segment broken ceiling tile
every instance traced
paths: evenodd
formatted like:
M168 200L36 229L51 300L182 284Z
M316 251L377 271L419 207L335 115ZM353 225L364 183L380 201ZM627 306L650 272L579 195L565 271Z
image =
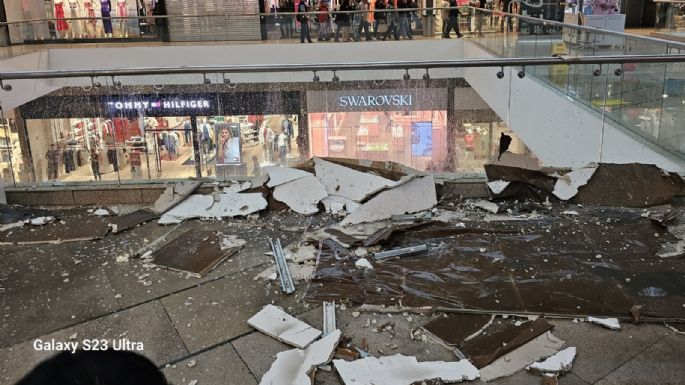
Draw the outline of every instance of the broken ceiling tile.
M274 190L273 195L274 199L284 203L290 207L294 211L301 214L308 215L314 214L319 211L318 204L322 199L328 196L325 187L320 183L318 179L313 176L306 176L278 186Z
M284 248L284 252L286 260L291 261L296 263L300 263L316 259L317 252L317 248L312 245L300 245L296 242L291 244Z
M453 314L446 317L438 317L423 326L425 330L449 346L458 346L471 337L473 338L488 327L494 320L495 316L474 314Z
M574 170L562 176L556 181L553 192L554 195L563 200L568 200L575 196L578 192L579 187L586 185L597 169L597 164L591 164L582 168Z
M241 183L236 181L232 181L232 183L228 186L223 188L223 192L226 193L236 193L241 192L247 190L252 186L252 182L250 181L246 181Z
M265 373L260 382L260 385L312 385L312 381L313 377L312 373L316 370L318 366L327 364L331 359L335 349L339 342L341 335L341 331L337 330L318 341L314 342L306 350L298 349L294 349L278 353L275 361L269 370Z
M512 375L538 360L549 357L557 353L563 346L565 342L553 336L551 332L548 331L521 346L505 354L490 364L480 369L482 382L488 382L503 377Z
M136 226L158 218L159 214L151 210L145 209L141 209L134 212L109 218L107 220L111 228L113 233L118 233L135 227Z
M293 281L301 281L303 280L308 281L314 277L315 267L316 266L304 264L300 264L288 262L288 267L291 277ZM278 274L276 270L276 266L271 266L257 275L254 279L273 280L278 279Z
M99 208L92 213L92 214L96 216L108 216L112 214L108 211L108 210L100 208Z
M511 325L500 331L492 334L482 334L463 343L460 350L469 356L471 360L477 367L481 368L486 366L506 353L510 352L542 334L552 329L553 325L549 324L544 318L540 318L534 321L529 321L517 326Z
M154 264L171 270L185 272L195 277L201 277L240 249L240 247L236 247L231 249L222 250L217 233L210 231L204 231L192 229L183 233L151 254Z
M588 322L597 324L612 330L620 330L621 328L619 320L616 318L601 318L589 316L587 319Z
M373 267L369 261L365 258L360 258L355 262L355 266L359 268L367 269L371 270L374 268Z
M499 210L497 203L481 200L480 201L472 202L468 204L474 207L480 208L491 213L496 214Z
M322 334L322 331L318 330L286 313L282 308L272 305L266 305L263 309L248 320L247 323L254 328L287 344L300 348L305 348Z
M260 193L224 193L218 195L218 201L211 195L194 194L163 215L158 222L160 224L172 224L179 223L186 219L203 218L218 218L244 216L263 210L267 207L267 202Z
M312 174L308 172L293 168L274 166L264 167L263 170L264 172L269 175L269 180L266 187L274 187L308 176L312 176Z
M499 194L503 192L510 183L511 182L500 180L495 180L497 181L492 181L487 183L487 184L491 191L495 194Z
M40 226L45 225L54 221L56 217L52 216L42 216L34 218L33 218L28 221L31 225L36 226Z
M383 191L365 203L344 219L341 223L343 225L358 224L368 222L373 222L385 219L389 219L393 215L399 215L427 210L437 204L435 184L432 174L428 176L418 177L403 184L389 190Z
M350 213L357 209L360 205L360 204L346 197L330 195L321 201L324 205L326 213L339 214L343 212Z
M35 225L31 226L19 226L19 224L12 224L4 227L4 231L0 231L0 245L14 244L21 245L26 245L52 243L77 242L104 238L109 231L109 227L103 218L89 215L82 216L83 211L78 211L74 213L68 213L60 216L58 221L54 216L44 216L31 219L25 221L31 224L32 220ZM35 226L40 226L40 230L36 230Z
M325 187L328 194L331 195L341 196L357 202L361 202L369 196L374 194L388 187L394 186L397 182L368 173L362 172L334 163L318 158L314 158L316 176Z
M552 356L541 362L536 362L527 367L528 370L540 373L554 373L559 374L570 371L576 355L576 347L568 347Z
M461 360L457 362L445 362L441 361L425 362L418 362L415 357L398 354L393 356L386 356L378 358L370 357L353 361L334 360L334 364L345 385L409 385L415 382L434 379L440 379L445 383L451 383L474 380L479 377L479 371L467 360Z
M195 191L202 183L198 181L194 181L192 182L180 182L166 188L164 192L160 196L154 203L154 211L161 215L183 201Z
M242 248L246 243L247 242L243 239L239 238L235 235L225 235L227 236L222 235L221 240L221 244L220 246L222 250L230 249L235 248Z

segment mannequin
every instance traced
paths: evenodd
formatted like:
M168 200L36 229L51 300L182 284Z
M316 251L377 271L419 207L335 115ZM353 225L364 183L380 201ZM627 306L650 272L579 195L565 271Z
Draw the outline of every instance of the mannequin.
M111 17L111 0L100 0L101 12L102 17L103 21L104 32L106 37L112 37L113 33Z
M85 33L87 37L95 38L97 34L96 26L97 20L95 13L95 4L94 0L84 0L83 4L84 8L84 16L89 18L85 24Z
M55 11L56 25L56 29L60 38L65 38L67 34L69 29L69 25L64 19L65 17L63 0L55 0Z
M69 22L71 33L72 38L79 38L83 37L82 30L82 20L70 20ZM68 4L70 11L69 18L74 19L81 17L80 13L80 6L77 0L68 0Z
M119 29L120 37L128 38L128 27L127 29L128 21L127 4L127 0L117 0L117 16L120 17L119 22Z
M146 20L149 30L149 34L156 33L154 11L156 0L146 0L148 1L141 0L141 4L145 10Z

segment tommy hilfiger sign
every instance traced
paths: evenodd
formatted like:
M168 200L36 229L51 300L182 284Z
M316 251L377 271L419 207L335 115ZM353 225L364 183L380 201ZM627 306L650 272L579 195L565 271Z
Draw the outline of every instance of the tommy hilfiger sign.
M112 108L119 110L138 110L143 109L143 110L159 108L166 109L201 109L210 108L210 101L203 99L175 99L173 100L149 100L127 101L122 101L108 102L107 104Z
M409 94L388 94L384 95L361 95L339 96L338 99L338 105L342 107L369 106L387 107L394 106L398 107L405 106L413 106L413 95Z

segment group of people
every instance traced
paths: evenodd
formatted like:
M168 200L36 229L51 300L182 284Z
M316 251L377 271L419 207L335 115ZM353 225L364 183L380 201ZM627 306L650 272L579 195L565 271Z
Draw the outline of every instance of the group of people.
M397 0L397 6L393 0L374 0L373 11L369 0L342 0L339 7L332 13L327 2L321 1L315 9L311 9L304 0L299 2L296 10L293 0L282 0L275 12L296 12L295 19L300 23L300 43L312 42L310 31L311 23L318 24L317 41L328 41L332 39L336 41L359 41L363 38L368 41L373 40L384 40L392 38L398 40L403 37L407 39L413 39L411 27L412 19L415 15L417 6L414 0ZM283 15L279 19L281 38L293 38L293 23L289 15ZM310 15L309 11L318 13Z

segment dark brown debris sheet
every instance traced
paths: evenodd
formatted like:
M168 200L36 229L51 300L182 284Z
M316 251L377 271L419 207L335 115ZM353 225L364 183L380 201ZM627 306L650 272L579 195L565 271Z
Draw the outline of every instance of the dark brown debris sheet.
M108 221L113 233L119 233L158 218L160 214L148 209L141 209L127 214L109 218Z
M227 248L222 250L220 237L216 232L196 230L192 229L183 233L152 253L153 263L159 266L167 268L171 270L184 272L196 277L201 277L213 269L229 257L239 251L242 246L238 246Z
M8 245L12 244L23 245L85 241L104 238L109 230L106 220L88 213L85 209L71 209L67 210L53 210L46 216L32 216L32 219L27 219L25 223L0 231L0 244Z
M685 279L685 258L664 259L656 255L663 244L677 240L661 223L649 218L643 210L629 209L573 207L580 215L565 215L549 212L534 219L501 222L477 220L466 221L457 225L434 221L414 227L409 231L384 230L366 239L356 233L356 245L383 242L382 250L427 244L431 248L426 252L376 261L358 248L331 247L332 243L324 241L315 274L306 294L307 301L350 301L358 304L407 308L458 309L488 310L505 313L548 314L629 318L635 305L641 305L641 319L685 319ZM356 267L355 261L364 256L372 263L372 269Z

